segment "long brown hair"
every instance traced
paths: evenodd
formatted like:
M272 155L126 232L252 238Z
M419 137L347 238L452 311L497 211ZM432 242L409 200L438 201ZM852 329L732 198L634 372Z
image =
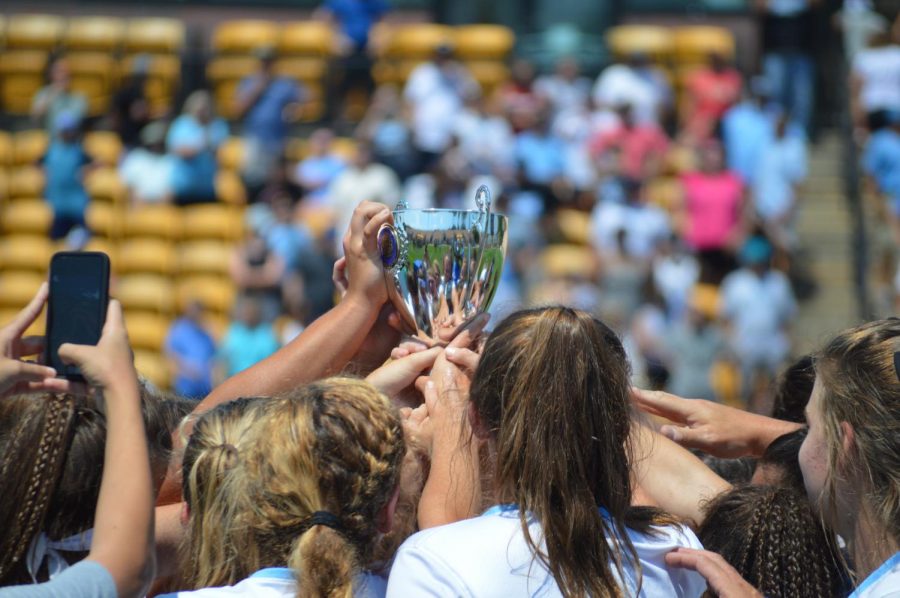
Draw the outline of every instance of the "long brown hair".
M333 378L302 387L283 397L270 400L249 430L235 463L226 474L216 498L220 502L222 537L236 557L235 570L246 576L264 567L289 566L298 579L298 595L318 597L351 597L355 575L371 560L379 536L377 518L397 488L405 446L399 418L388 398L363 381L343 378ZM325 511L335 518L331 527L310 521L313 513Z
M900 348L900 318L891 318L864 324L838 334L817 356L815 367L822 389L821 413L828 450L828 473L822 497L828 504L821 505L824 513L833 519L837 493L836 485L842 477L841 436L840 422L847 422L852 425L855 435L855 459L851 466L858 467L863 477L865 500L885 538L900 545L900 358L896 355Z
M623 346L613 331L592 315L561 306L519 311L502 322L488 339L473 379L470 396L482 426L490 431L496 450L495 491L500 502L516 502L525 539L534 555L550 570L563 596L622 596L620 584L626 560L631 563L640 580L640 564L625 527L652 534L651 524L672 521L654 512L631 509L631 466L632 459L629 367ZM546 550L529 534L528 517L532 514L541 524Z

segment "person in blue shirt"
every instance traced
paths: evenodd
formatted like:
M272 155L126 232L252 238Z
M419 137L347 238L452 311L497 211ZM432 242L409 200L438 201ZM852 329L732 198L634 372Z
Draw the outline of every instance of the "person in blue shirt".
M256 53L260 63L257 72L243 79L238 87L235 102L237 119L242 119L246 157L244 162L243 177L253 196L253 191L263 186L277 166L283 152L290 125L295 119L297 111L307 94L298 82L286 77L277 76L274 70L276 55L273 47L262 47Z
M865 150L862 161L865 172L870 176L878 190L887 197L890 216L896 221L900 221L900 112L890 112L887 116L890 126L881 129L872 135Z
M173 121L169 129L166 140L167 151L175 157L172 185L176 204L183 205L195 203L212 202L216 200L214 181L217 168L216 151L218 147L228 137L228 127L224 121L214 117L210 94L203 89L192 93L185 102L182 114Z
M722 118L721 125L722 137L728 168L738 174L746 185L752 185L758 170L758 165L764 149L774 136L774 121L765 104L768 93L762 78L755 78L745 90L744 100L729 109Z
M565 163L565 146L562 140L550 132L550 124L546 114L542 113L536 116L535 127L522 132L516 137L515 156L519 169L520 186L522 190L534 192L540 196L544 204L544 213L552 213L560 204L560 184L564 175Z
M44 168L46 180L45 196L53 211L54 216L50 232L50 239L57 240L64 238L75 228L86 228L85 213L90 200L83 183L84 169L91 163L91 159L85 151L79 138L80 118L76 113L63 112L58 114L54 122L54 128L59 134L52 139L41 162Z
M280 347L279 343L272 324L263 320L261 303L258 298L251 296L243 296L238 300L234 319L227 332L219 352L219 359L224 368L226 377L230 377L250 367L275 353Z
M185 398L202 399L212 391L212 373L216 351L215 341L202 324L203 306L199 301L192 301L187 307L183 316L174 322L170 329L165 342L165 352L174 365L175 373L172 390Z

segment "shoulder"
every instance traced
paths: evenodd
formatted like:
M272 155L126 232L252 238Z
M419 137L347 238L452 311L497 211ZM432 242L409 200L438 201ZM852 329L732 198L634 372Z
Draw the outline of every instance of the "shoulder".
M292 577L270 577L254 575L234 585L176 592L169 594L162 595L158 598L230 598L243 596L261 598L294 598L297 592L296 583Z
M54 579L46 583L3 588L0 593L5 598L115 598L117 593L115 582L108 570L99 563L94 561L84 560L67 569Z

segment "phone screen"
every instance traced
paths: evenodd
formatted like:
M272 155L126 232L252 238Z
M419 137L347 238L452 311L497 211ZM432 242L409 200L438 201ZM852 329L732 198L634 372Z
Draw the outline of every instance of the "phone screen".
M109 260L105 254L96 252L85 253L77 252L56 253L51 261L47 323L47 364L56 369L60 376L77 379L81 377L77 367L62 363L58 355L59 345L66 343L96 345L99 341L105 320L108 300Z

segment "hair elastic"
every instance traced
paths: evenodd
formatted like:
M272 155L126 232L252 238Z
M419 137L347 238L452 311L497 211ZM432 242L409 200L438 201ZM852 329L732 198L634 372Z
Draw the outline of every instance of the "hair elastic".
M347 535L347 531L337 516L327 511L316 511L304 521L303 526L305 529L309 529L317 525L328 527L344 535Z
M894 359L895 375L900 383L900 351L894 353Z

